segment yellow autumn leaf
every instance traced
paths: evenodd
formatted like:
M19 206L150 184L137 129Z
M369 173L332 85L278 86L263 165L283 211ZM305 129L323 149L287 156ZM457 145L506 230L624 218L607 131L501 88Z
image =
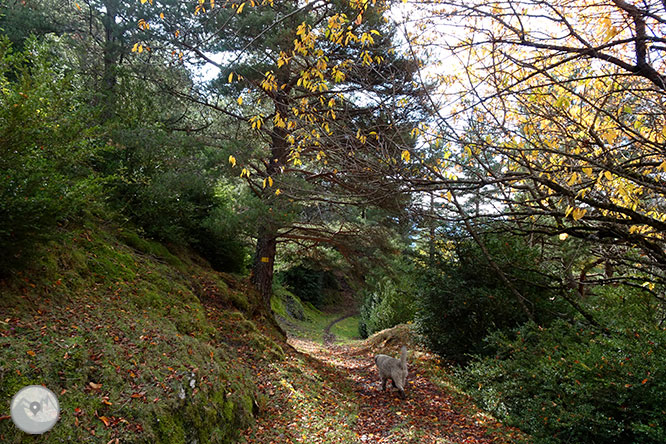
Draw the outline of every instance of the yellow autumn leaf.
M407 150L403 150L401 156L401 157L405 162L409 162L410 160L410 152Z
M247 168L243 168L241 172L240 177L248 177L249 179L250 174L249 170Z
M133 45L132 52L136 52L138 48L138 45L140 44L136 43Z
M581 219L586 213L587 211L586 209L576 208L575 208L572 213L572 216L575 221L577 221Z
M242 105L243 101L242 97L239 96L237 99L237 103L240 105Z
M608 144L613 144L615 140L616 140L618 136L618 132L617 131L613 129L608 129L603 135L603 137Z
M574 185L578 180L578 174L574 172L569 180L568 179L567 185L570 186Z
M605 171L604 174L605 178L610 181L611 180L613 179L612 173L609 171Z
M273 181L272 176L271 178L269 175L268 180L269 187L272 187L273 185Z
M583 168L582 169L583 173L587 175L589 177L594 177L593 174L593 169L590 167L585 167Z
M236 13L239 14L241 13L245 5L245 2L241 4L237 10Z
M228 161L229 159L229 163L233 166L231 167L235 167L236 163L236 160L234 156L232 155L230 155Z
M77 9L81 10L81 8L79 4L77 3L75 3L75 5L77 8Z
M165 18L165 16L163 12L161 13L160 14L160 18L163 19Z
M231 83L233 80L233 72L231 72L228 77L228 83Z
M276 188L275 195L279 195L281 194L281 190L278 188L277 190Z

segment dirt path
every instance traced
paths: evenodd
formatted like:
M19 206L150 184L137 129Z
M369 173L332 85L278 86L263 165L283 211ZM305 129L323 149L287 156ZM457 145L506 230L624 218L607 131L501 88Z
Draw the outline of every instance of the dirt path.
M471 405L463 403L433 384L422 366L422 362L410 362L407 393L407 400L401 400L394 389L382 391L373 362L373 352L357 345L335 345L330 342L323 345L300 339L292 339L292 345L300 351L339 370L339 374L343 375L352 386L358 402L358 415L354 430L358 443L431 443L436 444L471 443L513 443L518 441L515 433L490 418L475 413ZM495 429L503 429L501 433Z
M336 340L336 336L333 334L331 332L332 327L337 323L356 315L357 313L352 311L330 322L325 328L323 334L323 341L325 346L329 347L335 344Z
M306 338L298 331L285 326L290 331L288 342L296 351L289 351L285 360L265 363L256 368L259 384L261 413L254 424L244 432L244 443L275 444L279 443L340 444L510 444L522 442L520 433L501 424L478 411L472 402L445 386L435 385L434 380L448 380L445 373L437 368L438 358L431 354L410 351L408 358L409 373L406 390L407 399L401 399L395 388L390 387L382 392L373 357L379 350L371 349L366 342L336 343L336 337L331 331L336 324L354 315L354 312L344 312L335 317L322 331L321 342Z

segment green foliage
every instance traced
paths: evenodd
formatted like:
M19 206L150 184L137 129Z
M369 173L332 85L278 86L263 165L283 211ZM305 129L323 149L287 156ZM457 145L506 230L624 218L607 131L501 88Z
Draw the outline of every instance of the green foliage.
M195 239L192 243L196 250L206 258L217 269L232 272L245 272L250 259L247 243L243 235L245 230L241 223L246 219L236 212L232 204L234 200L233 193L238 191L227 187L224 192L219 189L212 200L213 206L207 213L198 226L191 231L191 236Z
M87 108L75 77L67 67L57 63L65 57L63 46L57 41L39 44L29 40L24 53L13 53L6 39L0 41L0 172L0 243L3 253L0 263L0 272L19 265L29 256L36 243L52 237L59 223L76 216L83 208L88 207L97 192L98 184L86 163L96 148L94 140L97 134L95 127L90 125Z
M220 153L201 144L190 137L171 133L158 127L147 126L142 128L127 128L114 131L115 146L108 149L100 158L100 166L109 174L114 174L117 179L114 184L112 201L119 210L130 217L132 221L142 227L147 235L156 239L174 244L191 246L211 263L216 269L231 272L243 272L247 261L246 247L240 234L240 219L234 213L232 206L232 190L216 185L219 180L220 172L217 166L221 163Z
M59 7L63 5L55 0L34 0L27 2L3 1L0 7L0 33L6 35L12 43L13 47L21 50L32 35L41 36L52 33L61 33L65 27L64 22L66 12Z
M512 329L526 322L528 318L511 291L491 267L477 244L471 240L463 240L456 245L454 261L440 263L422 271L419 280L419 308L416 321L418 329L433 350L445 357L462 362L471 354L488 353L483 340L491 331ZM485 243L492 257L515 287L528 301L528 306L537 320L542 323L548 322L558 312L565 312L564 308L549 289L549 280L540 268L537 250L529 247L521 238L494 234L484 236Z
M281 273L279 279L297 296L304 302L309 302L318 307L321 307L331 302L329 295L331 290L338 290L338 284L334 276L330 271L322 270L316 270L303 265L298 265L287 270Z
M405 260L398 259L392 262L389 273L384 269L373 269L366 277L365 285L360 293L364 300L361 310L359 325L359 332L361 337L365 338L376 332L402 323L406 323L414 320L416 308L415 299L416 289L415 285L416 275L413 266Z
M662 400L666 397L666 330L637 322L630 317L623 320L616 319L616 328L602 333L579 324L557 321L545 329L531 323L518 328L512 336L501 332L494 333L488 340L491 346L497 350L496 355L479 359L460 373L460 379L468 391L481 406L508 423L519 427L543 443L576 442L603 443L663 443L666 439L666 411ZM621 304L635 312L636 318L643 318L643 309L633 301Z

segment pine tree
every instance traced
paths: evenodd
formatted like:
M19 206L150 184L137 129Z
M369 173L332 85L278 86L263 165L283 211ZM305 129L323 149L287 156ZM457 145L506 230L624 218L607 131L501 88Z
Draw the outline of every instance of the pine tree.
M371 205L395 207L400 192L396 174L396 167L410 157L402 155L414 142L409 133L423 108L422 92L412 80L419 65L395 48L395 29L383 16L389 6L385 3L359 4L338 1L334 2L283 2L235 5L229 2L199 13L208 15L202 22L206 32L189 33L180 41L188 52L210 63L214 53L223 55L219 76L199 99L220 112L246 123L250 144L234 152L229 159L262 203L264 212L257 225L257 242L251 278L269 308L277 246L280 239L336 243L346 236L339 219L336 230L331 222L337 208L346 205ZM315 223L313 218L298 219L294 211L308 215L307 205L316 207L321 216Z

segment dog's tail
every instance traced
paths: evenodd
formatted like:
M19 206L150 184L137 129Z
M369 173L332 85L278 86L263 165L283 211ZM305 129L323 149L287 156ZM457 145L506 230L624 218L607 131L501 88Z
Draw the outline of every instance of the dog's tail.
M402 368L406 368L407 364L407 350L405 346L402 346L401 350L400 359L401 366Z

